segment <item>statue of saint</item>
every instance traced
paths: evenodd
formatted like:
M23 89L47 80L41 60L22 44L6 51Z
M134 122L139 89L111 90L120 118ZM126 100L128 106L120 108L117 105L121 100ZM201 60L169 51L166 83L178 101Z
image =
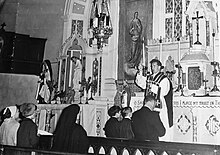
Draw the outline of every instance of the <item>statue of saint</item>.
M140 63L141 55L141 39L142 29L142 25L140 19L138 17L138 12L135 12L134 15L134 17L130 23L130 28L129 33L131 36L132 44L131 51L128 61L129 62L131 66L129 67L134 67L138 65Z
M72 87L72 92L71 90L70 94L71 92L74 97L72 97L72 101L76 101L80 99L80 94L81 84L80 84L82 80L82 63L80 57L81 59L80 52L82 51L82 47L79 45L78 44L78 40L75 38L73 42L71 47L68 49L73 51L73 57L72 55L71 59L73 63L73 70Z
M74 100L79 100L80 96L80 92L81 84L80 84L82 76L82 66L80 58L80 54L79 52L75 52L73 57L71 57L72 62L73 60L74 65L74 69L72 83L72 89L73 89L75 93Z
M45 104L50 103L51 99L51 95L53 90L53 84L52 73L52 69L50 60L44 60L42 64L41 65L41 72L39 78L40 76L38 83L37 94L36 98L38 103L41 104Z
M170 79L171 81L173 78L173 74L175 74L176 70L175 72L174 65L174 59L173 61L171 56L170 55L166 61L165 67L165 71L167 75Z

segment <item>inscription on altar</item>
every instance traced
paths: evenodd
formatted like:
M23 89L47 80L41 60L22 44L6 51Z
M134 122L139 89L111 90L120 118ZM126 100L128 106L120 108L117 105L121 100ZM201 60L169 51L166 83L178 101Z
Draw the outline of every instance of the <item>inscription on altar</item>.
M196 98L194 98L190 100L184 100L186 99L182 100L181 99L179 100L174 100L173 103L174 106L191 107L211 107L215 108L216 107L220 107L220 100L216 99L210 99L196 100Z

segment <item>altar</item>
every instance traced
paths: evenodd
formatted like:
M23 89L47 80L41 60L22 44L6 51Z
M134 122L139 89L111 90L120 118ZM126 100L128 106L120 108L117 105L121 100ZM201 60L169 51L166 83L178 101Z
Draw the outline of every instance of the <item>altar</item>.
M220 126L220 97L190 97L178 96L174 96L173 103L174 116L173 137L173 142L197 143L208 144L220 144L220 130L219 132ZM131 101L131 105L133 109L133 111L135 111L140 108L141 108L143 101L143 97L139 96L141 97L132 97Z
M104 130L103 130L105 123L106 122L108 118L107 111L110 105L106 103L107 104L102 104L98 102L92 101L90 101L89 104L79 104L80 108L80 110L79 114L77 118L80 123L86 131L88 136L99 136L104 137ZM65 107L69 106L71 104L38 104L37 107L38 107L36 116L35 121L38 126L38 129L42 131L46 131L52 134L55 129L56 125L56 124L62 111ZM46 135L46 132L42 132L45 133Z

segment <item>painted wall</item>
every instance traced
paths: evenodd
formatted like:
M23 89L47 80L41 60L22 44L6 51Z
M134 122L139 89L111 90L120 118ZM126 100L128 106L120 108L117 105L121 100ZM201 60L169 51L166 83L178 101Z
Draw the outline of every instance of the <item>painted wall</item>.
M38 76L32 75L24 75L12 74L8 74L0 73L0 110L7 106L12 105L18 104L19 105L23 103L23 102L27 102L36 103L35 97L37 89L37 86Z

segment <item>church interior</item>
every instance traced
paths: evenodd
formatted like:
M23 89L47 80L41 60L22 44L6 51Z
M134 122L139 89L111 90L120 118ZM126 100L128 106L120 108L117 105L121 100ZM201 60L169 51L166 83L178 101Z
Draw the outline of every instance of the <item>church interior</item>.
M157 59L163 64L163 71L171 81L173 86L173 136L171 142L210 145L220 145L220 93L220 67L219 28L220 22L219 18L220 4L219 0L85 0L0 0L0 109L12 105L28 102L37 104L37 114L35 121L42 133L53 133L62 110L70 104L80 104L80 114L79 121L89 136L100 137L105 137L103 128L109 117L107 111L112 105L131 106L133 111L139 110L143 103L144 93L134 82L135 77L140 65L146 74L151 73L150 63L151 59ZM143 154L139 149L135 154ZM125 149L125 155L131 152ZM166 143L168 149L172 144ZM99 150L105 151L106 147ZM148 154L156 154L154 151Z

